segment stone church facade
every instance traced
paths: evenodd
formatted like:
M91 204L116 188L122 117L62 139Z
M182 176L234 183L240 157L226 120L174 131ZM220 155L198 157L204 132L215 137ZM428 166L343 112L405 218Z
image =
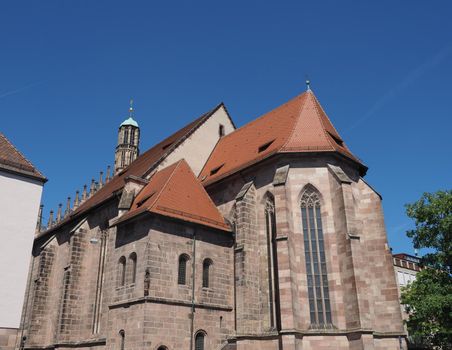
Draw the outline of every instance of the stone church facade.
M22 319L22 347L26 349L150 349L155 350L286 349L299 350L354 349L406 349L405 339L391 254L387 242L380 196L363 178L368 169L346 146L310 89L237 130L224 105L219 105L139 156L121 159L123 167L111 178L101 179L62 213L36 234ZM121 145L117 150L131 149L123 132L136 124L132 116L119 129Z

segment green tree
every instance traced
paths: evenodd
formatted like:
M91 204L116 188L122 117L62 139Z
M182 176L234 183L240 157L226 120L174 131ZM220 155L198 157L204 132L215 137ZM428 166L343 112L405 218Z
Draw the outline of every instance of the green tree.
M415 248L428 248L432 251L421 258L425 268L418 273L415 281L402 290L402 301L409 316L407 326L410 336L415 342L419 342L431 348L442 349L452 349L452 244L452 191L439 191L435 193L426 193L415 203L406 205L407 216L415 220L415 229L407 232L408 237L412 238Z

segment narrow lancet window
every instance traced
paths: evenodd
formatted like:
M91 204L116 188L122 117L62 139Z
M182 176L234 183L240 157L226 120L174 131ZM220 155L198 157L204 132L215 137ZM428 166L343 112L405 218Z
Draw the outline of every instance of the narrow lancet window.
M123 255L119 260L118 267L118 284L119 286L123 286L125 285L126 271L126 259Z
M320 200L319 195L315 189L308 187L303 194L301 200L301 208L305 253L309 304L310 312L310 319L312 327L324 327L332 324L326 264L323 233L321 217Z
M265 203L265 219L266 231L267 251L268 285L268 291L269 289L268 297L270 324L270 328L276 328L277 324L278 304L277 305L278 299L277 294L278 290L277 265L276 236L276 222L274 201L272 197L268 197Z
M210 268L211 270L212 260L210 259L206 259L203 261L202 280L202 287L205 288L209 288L210 284Z
M186 267L188 258L186 255L182 255L179 257L178 274L178 284L181 285L185 285L186 283Z
M123 143L125 144L129 143L129 130L126 128L124 132L124 138Z
M131 269L131 274L130 283L135 283L136 281L137 263L137 256L135 252L132 252L129 257L129 261Z
M120 340L120 350L125 350L125 332L124 330L120 330L119 332Z

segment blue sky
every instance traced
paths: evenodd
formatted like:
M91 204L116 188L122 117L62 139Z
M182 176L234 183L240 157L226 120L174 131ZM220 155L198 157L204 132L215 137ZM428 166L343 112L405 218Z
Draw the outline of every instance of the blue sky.
M225 102L237 125L242 125L303 91L305 76L309 75L314 91L347 144L370 168L365 179L382 194L389 240L395 252L413 252L409 239L404 236L411 223L404 213L404 204L416 200L423 192L451 188L452 160L451 136L452 118L452 2L444 0L431 2L421 1L168 1L16 1L2 4L0 15L0 111L1 129L14 143L49 179L44 192L45 215L86 183L113 162L117 128L127 114L129 98L134 98L137 118L141 127L141 149L144 150L220 102Z

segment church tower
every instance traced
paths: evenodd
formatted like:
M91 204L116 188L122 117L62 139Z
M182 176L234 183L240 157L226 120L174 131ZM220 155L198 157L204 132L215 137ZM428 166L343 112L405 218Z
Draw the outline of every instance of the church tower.
M119 127L118 136L118 142L116 147L115 156L115 174L119 173L137 158L139 154L139 141L140 131L138 123L133 119L134 114L133 103L133 99L130 101L129 116Z

